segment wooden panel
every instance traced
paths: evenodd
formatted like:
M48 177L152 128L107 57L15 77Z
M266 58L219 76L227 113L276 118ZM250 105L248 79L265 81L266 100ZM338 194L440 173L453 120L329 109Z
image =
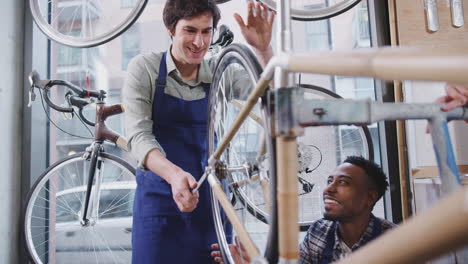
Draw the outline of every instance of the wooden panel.
M436 166L420 166L412 169L411 172L413 178L427 178L438 177L439 175L438 167ZM468 174L468 165L458 165L458 169L460 174L462 175L464 174ZM468 177L462 177L464 184L468 184Z
M423 0L395 0L396 17L399 45L435 46L438 47L461 46L467 47L468 43L468 0L463 0L465 25L458 28L452 26L451 21L450 7L447 4L448 1L444 0L437 0L438 7L439 21L440 27L438 31L432 33L427 30L427 26L426 17Z

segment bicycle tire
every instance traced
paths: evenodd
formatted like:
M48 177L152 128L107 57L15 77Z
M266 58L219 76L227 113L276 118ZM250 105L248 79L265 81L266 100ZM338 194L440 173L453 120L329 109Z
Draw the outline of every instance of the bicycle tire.
M232 0L215 0L216 4L222 4L230 1Z
M315 3L309 3L312 1L291 1L291 10L290 12L292 19L302 21L310 21L326 19L336 16L345 12L357 5L361 0L342 0L337 3L333 3L328 6L322 6L314 8L312 4L317 4ZM272 10L276 10L276 0L256 0L262 2L266 5ZM311 8L305 8L308 4Z
M207 150L209 156L214 153L217 144L226 131L221 131L222 127L217 127L218 121L224 122L231 122L240 108L237 103L244 101L257 80L261 72L261 66L248 48L239 44L232 44L224 49L217 59L209 95ZM235 202L235 207L242 221L252 221L263 226L263 236L268 233L268 226L258 219L259 217L249 217L257 211L264 211L265 207L253 209L246 205L245 198L250 193L259 194L256 190L257 186L246 185L238 187L237 191L233 184L247 179L253 174L246 171L253 170L259 151L258 136L263 130L263 125L258 124L254 119L247 119L239 129L238 132L222 155L219 160L229 165L228 170L232 170L224 184L230 186L231 191L226 193L232 202L239 200L239 192L244 196L241 202ZM234 263L228 247L231 239L226 237L226 233L229 227L218 202L212 193L212 205L216 231L224 263ZM254 109L255 115L262 115L264 108L259 103ZM242 137L248 137L251 145L242 144ZM257 202L262 204L262 197L255 197L261 200ZM232 78L227 78L224 74L229 74ZM254 237L254 242L261 248ZM234 85L230 82L239 82ZM242 154L249 153L248 157ZM248 232L252 231L247 226ZM224 104L227 99L229 103Z
M102 6L100 0L91 0L81 4L77 2L60 0L30 0L30 8L33 19L41 31L50 39L61 44L71 47L80 48L87 48L97 46L105 43L115 38L127 30L136 21L143 11L148 1L149 0L137 0L134 6L120 8L116 16L116 9L112 6ZM115 16L123 18L116 20ZM82 19L76 19L78 15ZM103 23L99 22L102 19Z
M132 210L135 187L135 169L119 157L101 152L98 158L98 167L102 174L100 192L99 191L98 215L87 227L80 224L80 207L82 211L86 187L86 181L89 161L83 158L83 153L74 154L59 161L50 166L37 180L29 193L26 205L23 211L23 219L24 235L28 254L33 263L41 264L50 263L131 263L131 253ZM93 187L97 185L95 180Z

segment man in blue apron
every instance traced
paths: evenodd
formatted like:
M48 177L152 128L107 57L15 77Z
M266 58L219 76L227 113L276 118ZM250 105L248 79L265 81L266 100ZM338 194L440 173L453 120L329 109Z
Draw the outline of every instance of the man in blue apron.
M384 194L388 186L385 174L377 164L362 157L350 156L328 176L327 185L323 192L324 208L324 218L312 223L300 247L300 264L326 264L334 262L342 258L363 246L395 225L387 220L375 217L372 213L373 206ZM239 250L239 244L230 248L236 263L250 263L246 253ZM216 262L222 262L220 251L213 251L212 256ZM213 248L218 250L218 245L214 244Z
M207 158L206 153L207 99L212 75L209 61L203 59L211 42L212 34L220 18L219 10L213 0L168 0L163 11L163 19L172 41L171 47L165 52L139 55L130 62L124 89L125 118L126 130L132 154L137 158L139 167L137 171L137 187L135 195L132 236L132 261L137 264L150 263L164 264L169 263L178 263L205 264L211 262L210 251L210 244L216 242L208 185L204 185L195 193L191 192L202 175ZM249 12L246 25L239 15L234 15L246 40L253 48L262 63L266 63L272 55L270 43L274 15L262 5L249 3Z

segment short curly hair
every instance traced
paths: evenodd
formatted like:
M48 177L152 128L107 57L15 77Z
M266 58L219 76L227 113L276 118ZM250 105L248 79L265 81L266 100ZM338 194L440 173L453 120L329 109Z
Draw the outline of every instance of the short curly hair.
M372 184L375 185L377 192L379 196L379 200L383 196L389 185L387 178L381 167L379 165L372 161L360 156L348 156L344 161L344 163L349 163L359 167L363 169L371 181Z
M211 12L213 19L213 29L215 29L221 17L219 8L218 7L214 0L189 0L191 1L183 0L167 0L163 12L163 20L166 27L173 33L179 20L193 17L202 14L206 12Z

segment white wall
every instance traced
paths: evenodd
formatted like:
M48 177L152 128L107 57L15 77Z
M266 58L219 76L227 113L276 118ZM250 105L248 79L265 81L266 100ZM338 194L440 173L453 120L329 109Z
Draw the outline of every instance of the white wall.
M0 180L0 209L2 217L0 228L0 263L18 263L19 233L19 220L21 204L20 202L21 194L20 182L21 176L21 137L23 82L23 63L24 1L16 0L10 0L8 1L2 1L2 6L0 9L0 31L2 34L2 41L0 41L0 55L1 59L0 68L0 78L1 82L0 89L0 136L1 140L0 155Z
M412 169L420 166L437 166L433 149L432 141L430 135L425 133L426 121L408 121L407 131L408 135L408 146L410 165ZM436 82L422 82L408 81L404 83L405 91L405 102L427 103L432 102L439 97L445 95L444 88L444 83ZM468 126L462 121L454 121L449 123L449 129L451 136L452 144L455 154L456 160L458 165L468 165L468 141L466 135L468 135Z

